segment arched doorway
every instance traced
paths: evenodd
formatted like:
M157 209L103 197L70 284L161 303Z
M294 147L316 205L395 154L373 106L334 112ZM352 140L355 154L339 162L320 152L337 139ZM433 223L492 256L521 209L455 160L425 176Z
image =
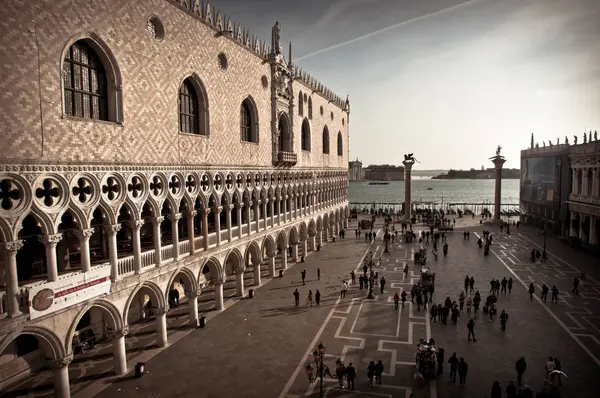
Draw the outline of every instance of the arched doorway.
M245 267L251 274L252 281L254 286L260 286L263 274L262 270L261 265L262 260L260 247L256 241L252 241L248 246L245 253L244 263Z
M282 112L280 115L278 123L278 147L280 151L289 152L293 152L291 138L291 133L290 122L288 117L286 113Z
M127 335L127 340L135 340L137 344L147 348L154 347L163 347L167 345L167 336L166 313L168 309L167 303L165 299L165 295L155 283L146 281L135 289L130 296L126 305L123 318L125 325L134 325L141 324L133 330ZM145 338L150 335L150 339Z

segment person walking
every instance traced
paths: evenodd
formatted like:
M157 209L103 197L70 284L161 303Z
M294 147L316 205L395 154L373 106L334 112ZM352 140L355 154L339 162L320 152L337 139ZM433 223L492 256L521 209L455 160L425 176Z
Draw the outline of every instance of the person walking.
M433 302L430 309L430 322L433 321L433 323L436 323L437 313L437 307Z
M471 277L469 283L469 289L472 294L474 291L474 284L475 282L474 277Z
M382 275L380 282L380 289L382 295L384 293L384 289L386 282L385 278Z
M464 290L467 291L469 290L470 280L469 276L467 276L469 275L465 276L464 283Z
M406 291L403 290L401 294L402 307L404 308L404 304L405 304L407 297L407 295Z
M345 373L345 367L343 363L339 358L335 363L336 363L336 376L338 380L339 385L339 389L343 389L343 384Z
M319 281L321 278L321 273L320 268L317 268L317 277Z
M573 288L572 292L576 295L579 295L579 288L580 282L578 278L576 277L574 277L573 284Z
M313 295L312 290L309 290L307 297L307 305L310 305L312 308L313 300Z
M375 366L375 378L378 385L381 385L382 383L382 375L384 370L384 366L381 360L378 360L377 364Z
M301 276L303 285L307 284L305 283L306 275L306 270L302 270L301 272Z
M474 328L475 324L473 319L469 319L468 324L467 322L468 334L468 341L471 341L471 336L474 342L476 342L477 341L474 333Z
M512 277L510 277L507 284L508 292L510 295L512 290L513 284L513 282Z
M438 368L437 371L437 375L441 375L443 374L443 370L444 356L445 352L443 348L439 348L438 352L436 353L437 359Z
M372 387L373 387L373 381L375 374L375 362L371 360L367 369L367 374L369 381L369 386Z
M508 315L505 311L503 309L500 315L501 329L502 331L506 331L506 323L508 319Z
M345 298L345 296L348 286L346 282L347 281L342 281L340 294L340 298Z
M557 287L554 284L551 290L551 303L554 302L556 302L558 305L558 295L559 291Z
M517 386L521 388L522 384L523 376L527 366L526 361L524 357L520 357L516 362L515 366L517 373Z
M497 381L496 380L493 384L491 392L491 398L501 398L502 396L502 389L499 382Z
M300 295L297 289L296 288L293 294L295 299L295 306L299 306L299 297Z
M535 292L535 288L533 283L530 283L528 291L530 296L530 301L534 300L533 299L533 295Z
M397 292L395 292L394 295L393 299L394 303L395 310L398 310L400 297L399 296Z
M354 382L356 374L356 369L354 368L352 363L349 363L348 367L346 367L346 375L348 387L349 389L354 390Z
M449 359L448 362L450 365L450 380L454 383L456 382L456 378L458 366L459 361L456 355L455 351Z
M409 268L408 264L405 264L403 272L404 272L404 279L407 279L408 277Z
M542 286L541 291L541 299L545 302L547 302L547 295L549 291L549 287L544 283Z
M463 291L462 290L459 296L459 307L460 311L462 311L464 307L465 299L465 292Z
M465 387L467 372L468 374L468 365L465 361L463 357L461 357L457 366L457 370L459 375L459 383L460 387Z
M315 302L317 307L319 307L320 306L321 294L318 289L317 291L316 289L315 296Z
M466 305L467 309L467 313L470 313L472 308L472 299L470 295L467 296Z

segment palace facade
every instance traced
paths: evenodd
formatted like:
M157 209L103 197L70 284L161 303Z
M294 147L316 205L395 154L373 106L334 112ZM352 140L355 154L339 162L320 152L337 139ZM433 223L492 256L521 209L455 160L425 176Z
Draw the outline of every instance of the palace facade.
M248 283L260 287L263 276L272 277L322 245L347 224L349 103L293 64L291 44L285 58L278 23L274 25L270 42L263 42L204 2L183 0L105 0L69 3L42 0L34 2L0 2L0 47L0 126L3 136L0 157L0 389L6 391L14 381L38 370L52 372L56 397L70 397L69 365L87 339L111 342L115 375L128 372L126 341L130 328L141 320L156 322L156 346L168 345L167 325L172 293L178 291L189 310L189 325L199 325L198 300L209 298L215 310L223 310L225 298L246 296Z

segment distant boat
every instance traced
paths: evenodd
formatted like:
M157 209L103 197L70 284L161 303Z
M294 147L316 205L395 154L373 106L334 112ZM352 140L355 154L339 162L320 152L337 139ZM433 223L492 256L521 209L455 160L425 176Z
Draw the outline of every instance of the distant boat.
M432 187L428 187L427 190L433 190L433 188Z
M371 182L369 182L368 185L389 185L389 182L373 181Z

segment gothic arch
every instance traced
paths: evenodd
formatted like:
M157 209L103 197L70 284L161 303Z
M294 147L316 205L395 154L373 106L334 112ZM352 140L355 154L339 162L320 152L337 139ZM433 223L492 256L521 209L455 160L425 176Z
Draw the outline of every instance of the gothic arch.
M186 292L188 291L195 292L199 290L197 281L195 276L193 272L189 268L182 266L173 271L168 283L167 286L164 297L165 302L168 302L168 295L172 285L178 276L181 275L189 285L189 287L192 290L187 289Z
M61 106L63 116L66 116L64 95L63 66L66 55L72 45L78 41L83 40L89 45L99 58L106 72L107 84L108 120L117 123L123 123L124 119L123 115L122 80L122 74L115 57L110 48L102 38L93 32L80 32L69 38L62 51L59 63Z
M136 297L137 293L143 289L143 288L147 288L151 294L150 298L155 300L155 308L166 308L165 294L157 284L148 280L140 284L132 291L127 300L125 307L123 316L124 324L127 325L129 312L133 299Z
M245 257L245 263L243 264L248 264L253 263L251 259L255 259L258 263L259 265L262 260L261 250L257 242L256 241L252 241L247 247L246 249L244 259Z
M276 251L277 247L273 237L270 235L266 235L262 243L262 248L261 253L265 253L268 255L274 254Z
M65 343L65 350L68 354L72 354L72 342L77 326L82 318L91 308L96 307L102 309L104 314L108 314L110 322L109 327L113 330L119 330L123 328L123 319L118 309L110 302L104 299L97 299L84 305L72 322L67 335Z
M224 263L224 270L225 276L231 276L227 272L227 266L230 260L233 260L234 262L232 270L232 274L234 273L243 272L245 265L244 258L240 252L237 248L234 248L228 252L225 258Z
M250 113L250 138L249 142L258 143L260 142L259 125L259 118L258 107L252 95L247 95L240 104L240 107L244 106L245 103Z
M223 268L220 263L218 259L214 257L210 257L200 268L200 271L198 276L198 280L200 281L200 277L204 274L203 271L205 267L208 267L212 278L219 280L223 280L224 275Z
M293 145L292 138L291 123L288 114L284 112L280 112L278 119L278 150L288 152L293 152Z
M66 357L65 353L64 346L54 332L43 327L36 326L30 325L32 326L25 326L13 331L4 337L4 338L0 343L0 354L4 352L6 349L18 336L28 334L36 337L43 348L45 354L53 359L58 359Z
M210 127L209 98L208 94L202 79L196 72L189 72L182 77L173 91L176 96L175 104L177 104L179 100L179 90L181 86L187 79L192 85L198 98L199 123L199 135L210 136ZM177 107L173 108L177 110Z
M299 235L296 226L292 226L289 230L288 241L289 244L297 244L299 241Z
M307 239L308 235L308 230L307 226L305 222L301 222L299 226L299 239L303 241Z
M323 225L323 220L321 215L319 215L316 220L316 231L322 231L323 228L322 223Z
M26 217L30 215L34 218L39 225L41 230L43 234L48 235L56 234L54 226L47 214L40 210L34 207L32 207L29 212L24 214L20 216L16 224L14 232L14 236L13 240L17 240L20 231L22 230L23 226L22 224Z

